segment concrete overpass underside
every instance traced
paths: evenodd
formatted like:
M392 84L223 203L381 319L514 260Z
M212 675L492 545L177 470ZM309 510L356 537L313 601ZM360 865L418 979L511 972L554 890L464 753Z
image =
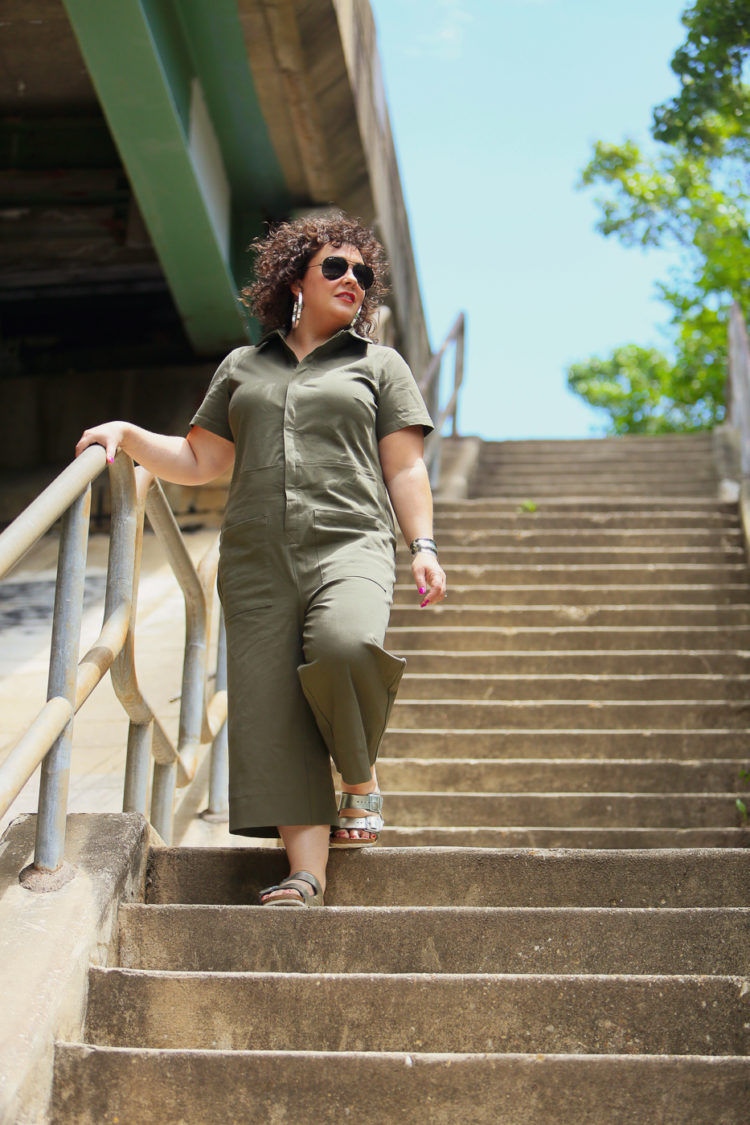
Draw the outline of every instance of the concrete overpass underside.
M218 360L229 348L251 340L255 330L236 298L251 272L247 244L272 221L312 208L336 205L374 225L392 262L392 307L397 344L418 372L425 364L429 348L407 220L380 74L374 25L367 0L221 0L187 5L176 0L30 0L5 0L0 27L0 403L8 435L0 450L4 500L0 516L7 521L69 459L81 428L105 417L125 416L151 427L182 432Z

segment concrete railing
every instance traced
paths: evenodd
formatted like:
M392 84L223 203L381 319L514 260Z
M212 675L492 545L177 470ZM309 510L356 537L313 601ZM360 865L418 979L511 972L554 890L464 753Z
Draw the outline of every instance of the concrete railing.
M745 320L739 305L735 302L730 310L729 327L729 362L726 389L726 419L736 437L741 477L740 485L739 504L745 547L750 555L750 341Z
M0 579L7 573L62 515L48 683L47 702L0 765L0 816L9 808L37 767L42 766L34 861L26 886L62 868L74 716L109 670L116 695L130 718L122 811L146 814L164 841L171 841L175 787L190 784L198 766L201 744L213 739L218 752L212 774L213 799L217 800L222 777L223 731L227 709L222 631L214 694L208 698L208 656L218 554L218 535L196 569L159 482L122 452L109 467L112 514L103 624L95 644L79 660L79 651L92 484L107 464L104 448L95 445L84 451L0 536ZM161 542L185 600L186 626L178 739L175 746L139 688L135 665L135 621L145 516ZM150 808L147 812L149 771L153 760Z
M740 459L743 478L750 478L750 342L743 314L735 302L730 310L729 327L729 367L726 388L726 411L727 421L738 432L740 439Z

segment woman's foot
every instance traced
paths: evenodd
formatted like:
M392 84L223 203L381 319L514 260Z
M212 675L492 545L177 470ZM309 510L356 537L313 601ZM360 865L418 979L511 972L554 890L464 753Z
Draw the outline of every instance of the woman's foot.
M308 872L300 871L292 874L278 884L261 891L259 897L261 906L272 905L295 906L312 906L323 905L323 888L315 876Z
M340 826L334 825L331 832L332 841L337 840L361 843L376 843L380 829L359 827L347 829ZM381 821L380 812L382 808L382 801L372 802L373 808L344 807L339 809L339 819L360 819L374 813ZM371 781L351 786L342 782L342 795L349 794L360 796L365 796L380 793L375 773L373 766Z
M321 905L326 886L326 867L328 858L330 829L328 825L300 825L296 826L279 826L278 830L286 851L291 874L277 884L260 892L261 905ZM307 902L305 896L320 893L320 902Z

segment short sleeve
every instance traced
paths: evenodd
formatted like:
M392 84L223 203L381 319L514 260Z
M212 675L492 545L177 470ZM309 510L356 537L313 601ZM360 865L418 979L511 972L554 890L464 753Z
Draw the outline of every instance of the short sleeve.
M191 425L196 425L232 442L234 437L230 427L228 415L230 394L229 377L234 366L236 352L231 352L220 364L212 379L202 403L191 420Z
M433 424L411 370L399 353L390 348L383 348L382 368L380 372L376 430L378 441L391 433L410 426L422 425L425 436L433 430Z

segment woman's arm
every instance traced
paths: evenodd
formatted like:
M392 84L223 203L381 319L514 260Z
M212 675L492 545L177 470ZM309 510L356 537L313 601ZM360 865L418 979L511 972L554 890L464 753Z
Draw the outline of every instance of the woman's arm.
M121 449L155 476L174 483L189 485L198 485L206 483L221 475L232 466L234 459L234 443L198 426L193 426L186 437L170 436L149 431L124 421L111 421L85 430L76 447L76 457L91 444L104 445L108 461L112 462L117 451Z
M427 471L423 458L424 446L422 426L411 426L388 435L379 442L379 451L384 480L400 527L407 545L417 538L432 538L432 498ZM412 557L412 572L419 592L426 595L421 605L425 606L441 600L445 596L446 577L435 555L423 550Z

